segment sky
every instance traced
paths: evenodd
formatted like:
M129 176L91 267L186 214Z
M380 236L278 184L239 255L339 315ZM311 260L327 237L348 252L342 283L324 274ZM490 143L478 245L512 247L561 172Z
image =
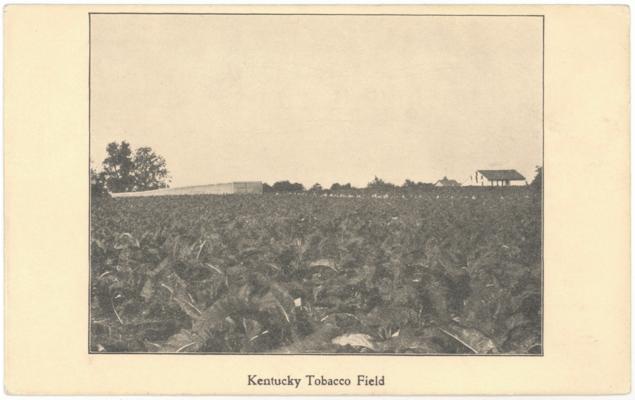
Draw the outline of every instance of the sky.
M530 181L542 161L542 19L538 17L257 16L237 15L91 15L91 161L99 169L108 142L126 140L134 147L149 146L166 159L173 187L225 182L258 180L271 183L282 180L327 186L335 182L364 186L376 176L399 185L406 179L431 183L445 176L463 183L476 169L516 169Z

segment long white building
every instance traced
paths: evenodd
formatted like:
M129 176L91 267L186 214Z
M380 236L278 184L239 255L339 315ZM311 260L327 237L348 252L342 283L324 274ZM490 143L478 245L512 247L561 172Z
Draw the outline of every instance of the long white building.
M263 186L262 182L256 181L251 182L235 182L183 187L161 189L137 192L133 192L111 193L111 196L116 198L121 197L139 197L160 196L183 195L198 195L221 194L262 194L263 190Z

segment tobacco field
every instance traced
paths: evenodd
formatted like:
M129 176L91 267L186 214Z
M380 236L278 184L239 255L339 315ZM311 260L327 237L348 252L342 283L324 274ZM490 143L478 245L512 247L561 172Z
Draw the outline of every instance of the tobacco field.
M238 353L495 354L542 354L542 328L541 195L528 187L491 189L450 188L409 195L326 197L311 194L190 196L103 199L94 197L91 206L90 273L90 352Z

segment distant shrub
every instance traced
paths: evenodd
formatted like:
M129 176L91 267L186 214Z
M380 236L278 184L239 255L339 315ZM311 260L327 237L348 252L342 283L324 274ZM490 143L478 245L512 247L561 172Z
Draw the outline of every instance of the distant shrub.
M279 181L274 183L271 187L271 191L279 193L288 192L301 192L305 190L304 186L300 183L292 183L287 180L283 181Z
M533 188L538 191L542 191L543 183L543 167L541 166L537 166L536 169L536 174L533 180L530 185Z
M91 197L94 198L106 197L110 197L110 196L106 188L105 178L103 173L97 173L94 169L90 168L90 181Z
M354 189L350 183L343 184L335 183L331 185L330 190L333 191L349 190L353 190Z

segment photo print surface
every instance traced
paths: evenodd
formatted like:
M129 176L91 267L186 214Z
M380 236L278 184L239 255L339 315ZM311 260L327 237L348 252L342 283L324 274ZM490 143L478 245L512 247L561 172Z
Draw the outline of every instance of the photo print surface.
M543 355L543 69L544 17L537 15L94 13L90 14L90 212L89 353L396 355L519 355Z

